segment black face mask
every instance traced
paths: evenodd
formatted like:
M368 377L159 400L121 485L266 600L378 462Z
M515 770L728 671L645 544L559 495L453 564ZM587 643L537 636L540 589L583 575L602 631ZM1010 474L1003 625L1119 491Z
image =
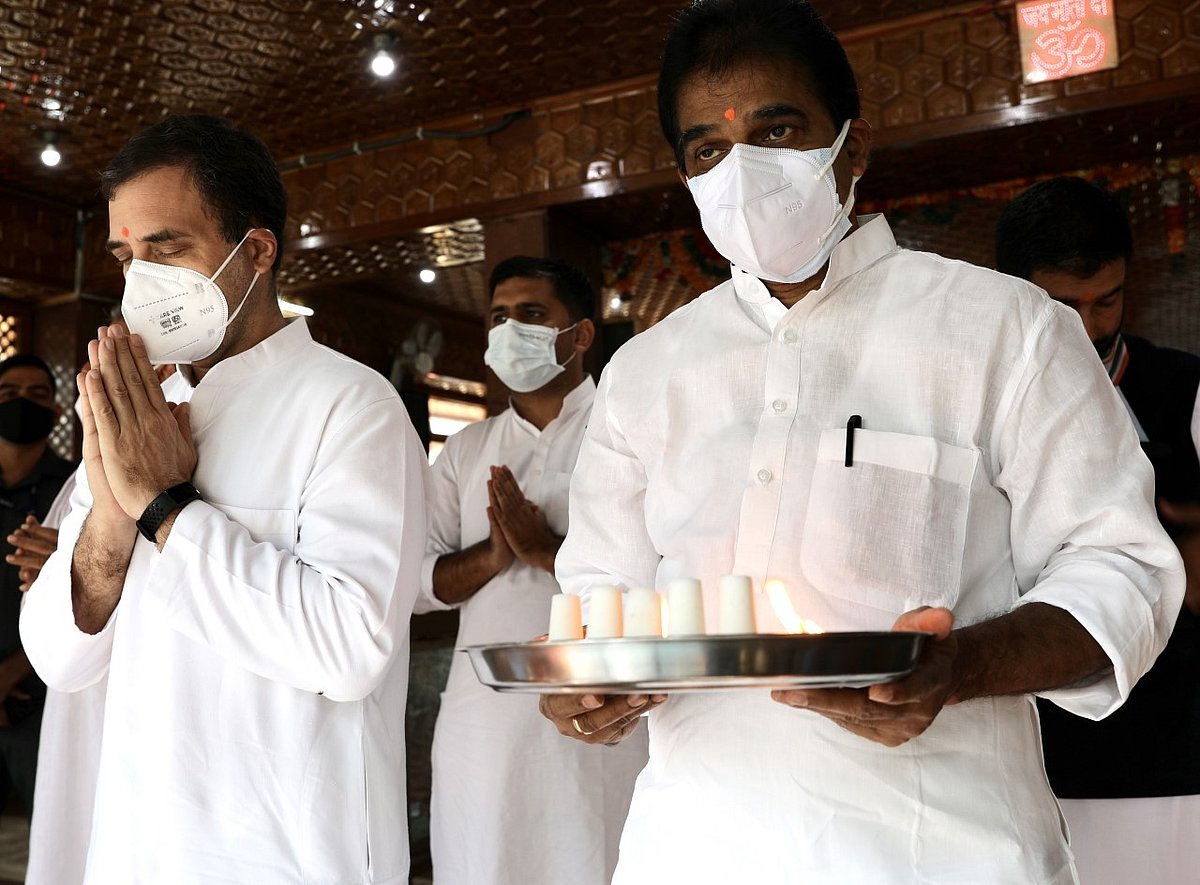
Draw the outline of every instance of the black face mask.
M0 437L15 444L24 444L36 442L47 438L53 427L55 420L54 410L26 398L20 397L0 403Z
M1095 348L1102 361L1107 360L1111 355L1115 347L1119 334L1119 331L1111 335L1093 342Z

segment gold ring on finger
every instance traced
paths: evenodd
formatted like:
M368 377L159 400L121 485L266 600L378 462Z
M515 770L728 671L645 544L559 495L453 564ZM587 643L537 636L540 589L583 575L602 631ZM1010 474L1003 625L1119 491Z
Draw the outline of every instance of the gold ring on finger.
M571 717L571 722L576 732L582 736L591 736L595 733L592 731L585 731L580 725L576 717Z

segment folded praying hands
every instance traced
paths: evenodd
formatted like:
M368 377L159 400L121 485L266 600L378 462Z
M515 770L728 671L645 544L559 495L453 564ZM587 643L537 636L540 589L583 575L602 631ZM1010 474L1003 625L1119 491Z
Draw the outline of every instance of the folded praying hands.
M98 328L98 338L88 343L89 367L78 375L84 428L83 457L94 502L91 518L100 520L105 528L128 535L136 530L134 524L152 500L163 491L192 477L198 459L192 439L188 406L167 403L140 337L128 335L119 325Z
M496 537L497 529L514 557L526 563L553 573L555 556L562 541L550 528L542 510L525 497L508 466L493 466L488 484L488 516L493 529L493 548L500 539Z

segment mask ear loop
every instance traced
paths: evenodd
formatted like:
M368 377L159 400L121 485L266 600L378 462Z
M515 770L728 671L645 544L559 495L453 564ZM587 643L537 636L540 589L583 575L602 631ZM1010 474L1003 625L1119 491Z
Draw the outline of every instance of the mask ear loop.
M855 200L856 186L860 176L854 175L846 202L837 216L823 234L817 239L818 245L822 245L837 227L852 210ZM816 176L818 180L827 174L838 157L847 137L850 128L851 120L847 119L832 147L830 160L824 165Z
M856 186L860 176L854 175L852 178L852 183L847 198L846 202L832 223L818 239L818 245L824 244L823 243L849 214L852 210L855 202Z
M822 166L815 176L818 180L826 175L836 160L847 137L850 128L851 120L847 118L837 138L831 147L831 154L830 158L826 164Z
M258 229L253 228L248 230L217 270L209 279L213 283L227 267L251 233ZM223 328L227 328L236 318L261 275L260 271L256 272L242 299L237 307L224 323Z
M577 321L570 326L558 331L556 338L567 332L572 330L578 326L579 322ZM574 358L578 353L577 351L572 353L564 363L558 365L555 359L555 364L560 366L560 368L565 368Z
M233 322L248 299L248 297L262 273L256 272L240 303L224 324L225 329Z
M222 264L219 267L208 279L213 283L227 267L251 233L257 230L257 228L251 228L246 233L229 254Z

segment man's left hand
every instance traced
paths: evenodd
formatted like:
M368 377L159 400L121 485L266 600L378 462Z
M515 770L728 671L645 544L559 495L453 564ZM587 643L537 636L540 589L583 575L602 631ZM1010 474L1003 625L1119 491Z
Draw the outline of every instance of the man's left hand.
M191 435L189 411L186 405L171 407L165 399L140 337L127 335L119 326L112 326L97 348L99 367L93 367L87 376L87 391L98 434L105 477L119 506L132 519L138 519L152 500L166 489L191 479L198 461Z
M517 558L528 564L553 573L554 560L562 539L553 533L543 512L523 495L513 475L507 466L491 467L491 479L489 483L489 492L496 518L511 549Z
M49 557L57 548L58 530L42 527L32 515L6 539L15 548L14 552L6 556L6 562L19 568L20 591L27 591L39 574Z
M852 733L889 747L898 746L919 735L927 729L947 703L953 703L954 677L954 662L957 651L957 641L953 632L953 615L948 609L923 607L901 615L892 628L896 631L928 632L934 634L916 668L904 679L898 682L878 684L865 689L776 690L771 697L781 703L819 713Z

